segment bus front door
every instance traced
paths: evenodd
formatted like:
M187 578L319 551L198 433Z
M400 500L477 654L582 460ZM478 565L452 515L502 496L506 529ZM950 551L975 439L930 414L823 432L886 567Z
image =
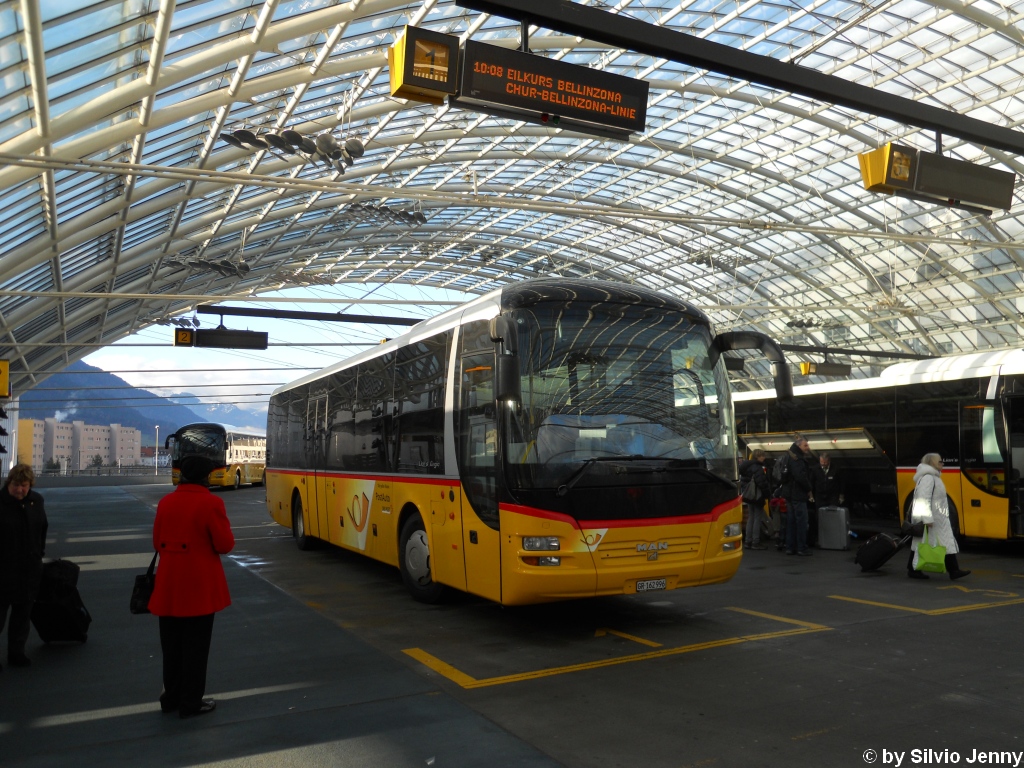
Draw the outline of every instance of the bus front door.
M1006 489L1010 502L1010 536L1024 536L1024 470L1024 395L1014 394L1003 397L1003 411L1006 440Z
M466 354L461 358L459 408L455 423L459 468L463 491L462 500L463 547L465 555L466 588L468 592L501 602L501 540L499 532L498 495L498 452L497 419L493 388L494 374L494 353L489 351L485 353Z
M310 535L327 540L329 538L327 521L328 509L328 490L326 486L326 474L327 398L325 393L315 393L311 389L307 407L307 412L305 440L308 519L308 530Z

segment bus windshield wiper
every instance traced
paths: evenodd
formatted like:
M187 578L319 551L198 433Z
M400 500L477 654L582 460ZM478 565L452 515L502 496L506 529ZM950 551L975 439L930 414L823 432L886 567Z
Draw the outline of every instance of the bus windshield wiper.
M624 460L628 461L641 460L645 456L638 454L626 455L598 456L588 458L584 460L583 464L572 473L565 483L561 484L556 491L557 497L564 497L573 487L578 481L589 469L595 462L606 461Z

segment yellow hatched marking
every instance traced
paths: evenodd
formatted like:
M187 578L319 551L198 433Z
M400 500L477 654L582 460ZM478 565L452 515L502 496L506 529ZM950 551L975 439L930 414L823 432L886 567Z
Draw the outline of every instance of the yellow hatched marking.
M419 648L404 649L406 654L465 689L472 689L512 683L569 673L596 669L673 656L756 641L809 634L831 630L831 627L789 619L731 607L730 610L797 625L801 628L728 638L601 660L482 679L476 679Z
M625 633L607 628L595 630L595 637L601 637L609 634L644 645L655 648L662 647L662 644Z
M923 609L906 606L884 603L837 595L830 595L829 598L861 604L932 616L987 609L1020 604L1024 603L1024 598L1012 600L1008 600L936 609Z

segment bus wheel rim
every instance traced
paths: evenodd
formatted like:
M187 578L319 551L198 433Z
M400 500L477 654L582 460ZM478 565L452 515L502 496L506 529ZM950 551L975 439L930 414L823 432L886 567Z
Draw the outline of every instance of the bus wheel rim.
M405 554L406 560L406 567L409 574L416 583L422 585L428 585L431 580L430 576L429 551L425 532L417 529L407 541Z

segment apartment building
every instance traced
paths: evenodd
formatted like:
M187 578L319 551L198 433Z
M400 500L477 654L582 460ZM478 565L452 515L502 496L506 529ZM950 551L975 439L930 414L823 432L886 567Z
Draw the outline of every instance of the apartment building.
M30 464L36 470L45 469L48 463L55 462L63 469L84 469L94 465L96 456L100 457L101 463L106 466L118 465L129 466L140 464L141 432L137 429L116 424L102 425L89 425L82 421L62 422L51 417L43 420L20 419L18 423L18 461Z

